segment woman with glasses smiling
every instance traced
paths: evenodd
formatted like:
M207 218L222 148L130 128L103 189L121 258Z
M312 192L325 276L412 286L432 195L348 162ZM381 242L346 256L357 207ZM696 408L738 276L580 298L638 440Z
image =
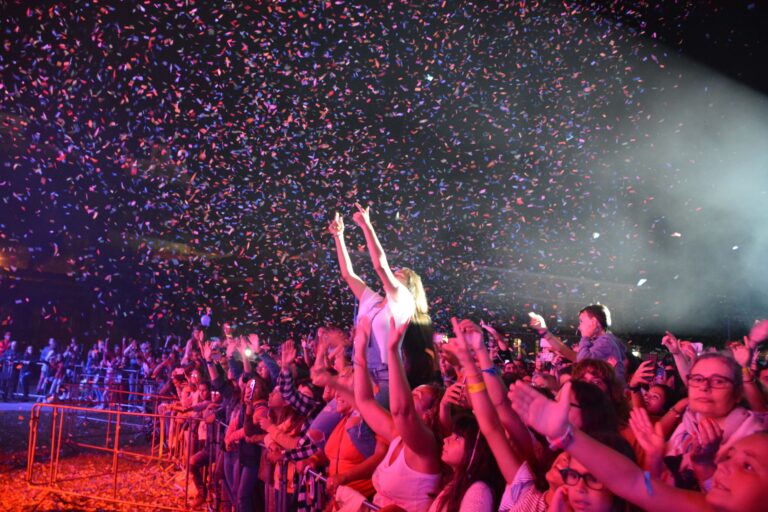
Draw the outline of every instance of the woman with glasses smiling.
M688 377L688 407L682 417L681 423L673 433L666 446L665 464L671 473L667 480L679 487L707 491L711 486L711 478L715 472L717 459L739 440L762 429L762 424L751 411L739 406L743 396L743 383L740 367L732 357L718 353L709 353L699 357L695 362Z

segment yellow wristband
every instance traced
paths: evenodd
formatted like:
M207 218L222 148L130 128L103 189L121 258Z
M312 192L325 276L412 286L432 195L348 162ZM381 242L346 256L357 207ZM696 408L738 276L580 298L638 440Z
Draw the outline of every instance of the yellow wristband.
M486 390L486 386L484 382L481 382L477 383L471 383L467 385L467 389L469 393L478 393L483 391Z

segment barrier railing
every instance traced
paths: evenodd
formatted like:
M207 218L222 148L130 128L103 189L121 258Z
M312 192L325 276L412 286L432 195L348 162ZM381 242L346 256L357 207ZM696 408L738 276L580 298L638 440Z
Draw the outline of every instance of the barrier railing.
M312 479L315 486L322 484L322 487L325 487L327 479L324 475L312 469L307 469L304 473ZM375 511L379 511L381 508L367 500L364 500L361 505L361 506L366 508L368 510ZM285 508L281 509L276 509L276 512L286 512ZM281 470L281 476L283 473L282 468ZM282 465L286 465L283 462ZM281 493L282 491L282 485L281 487ZM282 502L285 503L285 500Z
M194 434L202 418L176 416L164 408L156 412L142 412L127 410L119 406L103 409L56 403L34 404L31 412L26 477L28 484L52 493L109 502L118 505L167 510L188 510L190 505L191 458L194 451ZM214 476L214 466L222 462L221 445L227 425L217 420L208 432L208 441L202 450L208 450L207 457L200 470L203 474L201 490L212 510L218 510L226 483L225 479L220 480ZM168 502L170 485L157 487L160 494L150 500L138 498L132 490L120 486L120 475L123 470L143 473L142 478L157 478L176 468L181 468L179 485L183 488L183 504ZM288 462L284 459L277 462L277 489L265 481L265 511L286 512L292 507L288 492L289 486L299 492L298 472L289 477ZM63 462L67 457L66 448L72 451L87 450L105 455L105 469L92 475L69 475ZM324 492L326 476L309 468L304 474L318 487L322 505L327 498ZM79 486L73 488L66 484L84 478L99 484L97 490L84 490ZM45 437L41 435L44 418L50 418L49 447L44 446ZM380 508L367 500L361 505L372 512ZM233 500L236 489L228 489L229 502Z
M40 403L34 405L31 412L26 479L29 484L54 493L104 501L128 506L170 510L187 510L189 505L190 461L194 444L193 434L202 419L189 417L183 418L186 428L182 435L169 436L168 422L177 422L181 419L166 414L128 411L118 408L102 410L72 405ZM152 465L156 466L155 476L162 474L170 468L183 467L184 506L161 502L163 497L168 497L168 493L161 494L152 502L133 498L133 489L128 489L128 496L121 495L118 477L122 463L127 465L129 460L141 464L144 475L151 474L145 470ZM86 449L111 455L109 472L101 471L88 479L102 484L98 492L83 492L77 488L71 489L64 484L84 477L62 474L62 453L65 448L76 450ZM41 421L44 411L50 413L51 423L47 462L43 462L45 455L38 456ZM222 428L213 428L213 439L208 442L205 449L209 450L208 462L204 468L205 480L211 480L211 467L216 458L215 451L219 445ZM134 428L139 425L145 425L149 421L153 424L151 438L136 443ZM93 418L100 416L102 421L96 423L98 427L94 428ZM104 490L111 486L111 496L106 496ZM99 481L111 476L111 482ZM97 440L100 436L104 436L103 443ZM212 496L217 503L219 496Z
M157 379L145 377L140 369L118 368L111 372L104 368L87 368L82 364L68 364L62 377L58 379L53 374L47 374L41 378L42 371L49 366L39 361L30 362L22 359L0 361L0 393L6 393L9 398L30 398L39 400L53 397L58 400L68 400L67 387L78 384L82 387L108 388L112 390L131 394L130 396L148 395L157 392L159 384Z
M74 405L113 407L118 406L144 412L157 412L160 402L175 400L176 397L149 393L134 392L112 386L102 386L90 383L66 383L61 385L57 401Z

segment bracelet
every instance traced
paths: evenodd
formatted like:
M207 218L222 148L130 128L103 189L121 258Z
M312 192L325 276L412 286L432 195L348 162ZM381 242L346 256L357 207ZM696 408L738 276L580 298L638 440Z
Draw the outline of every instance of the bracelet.
M648 471L644 471L643 473L646 490L649 496L653 496L654 494L653 489L651 483L651 479L650 472Z
M494 366L487 368L481 370L481 373L485 373L491 375L497 375L498 373L498 371L496 367Z
M552 450L566 450L569 445L573 442L574 436L572 427L569 424L565 433L560 437L555 439L551 439L547 437L547 441L550 443L549 448Z
M467 389L470 394L478 393L483 391L486 390L486 386L484 382L481 382L477 383L471 383L467 385Z

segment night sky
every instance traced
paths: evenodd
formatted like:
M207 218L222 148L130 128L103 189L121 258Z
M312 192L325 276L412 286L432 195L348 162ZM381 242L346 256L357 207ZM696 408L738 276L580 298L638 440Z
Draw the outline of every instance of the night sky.
M738 335L752 319L766 315L768 276L763 262L768 249L765 203L768 186L768 104L765 97L765 2L303 2L73 1L59 2L3 2L0 99L0 322L30 341L56 333L157 335L184 331L210 305L216 322L231 320L270 339L305 333L320 322L351 323L354 298L341 280L327 226L336 211L345 216L347 241L357 270L378 289L360 231L351 220L355 201L371 205L373 222L393 266L408 266L422 274L437 327L446 329L450 315L469 316L519 330L532 308L565 333L572 333L579 308L598 300L613 308L616 331L654 334L668 328L696 334Z

